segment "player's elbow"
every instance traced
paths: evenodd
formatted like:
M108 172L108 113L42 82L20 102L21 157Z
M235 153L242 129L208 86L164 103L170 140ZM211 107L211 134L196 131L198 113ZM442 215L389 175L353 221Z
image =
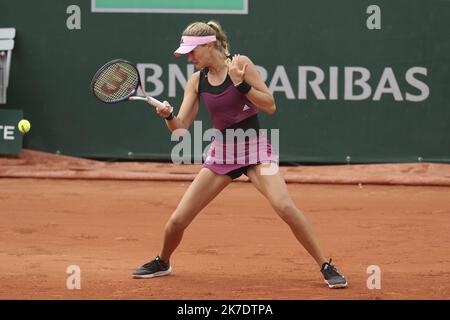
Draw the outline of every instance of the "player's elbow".
M274 96L271 94L269 94L269 99L268 103L267 112L269 115L273 115L274 114L276 110L276 106Z
M273 104L269 105L266 111L267 114L272 115L276 112L276 106L274 102Z
M178 138L183 138L189 131L188 129L184 128L178 128L174 130L172 130L172 136L174 136Z

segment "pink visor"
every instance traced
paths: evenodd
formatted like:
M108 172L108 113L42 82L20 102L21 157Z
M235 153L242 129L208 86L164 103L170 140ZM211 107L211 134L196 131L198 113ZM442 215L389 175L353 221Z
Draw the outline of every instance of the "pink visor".
M182 36L179 48L174 52L175 56L179 57L178 56L189 53L199 45L201 45L216 41L216 36L214 35L210 35L212 36Z

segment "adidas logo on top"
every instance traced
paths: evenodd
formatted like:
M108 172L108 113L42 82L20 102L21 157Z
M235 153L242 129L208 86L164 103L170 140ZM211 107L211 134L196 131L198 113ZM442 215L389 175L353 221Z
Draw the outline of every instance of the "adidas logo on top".
M251 108L246 104L245 104L242 110L243 111L249 110Z

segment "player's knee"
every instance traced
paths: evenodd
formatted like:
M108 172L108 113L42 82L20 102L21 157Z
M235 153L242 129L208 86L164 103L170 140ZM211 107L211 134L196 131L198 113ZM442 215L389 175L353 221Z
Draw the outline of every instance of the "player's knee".
M294 204L291 199L287 198L280 198L282 199L278 199L272 203L272 204L274 208L278 214L284 221L288 222L295 213L296 208Z
M175 218L170 218L166 225L166 230L170 232L180 232L184 231L188 224L188 223L179 217L173 217Z

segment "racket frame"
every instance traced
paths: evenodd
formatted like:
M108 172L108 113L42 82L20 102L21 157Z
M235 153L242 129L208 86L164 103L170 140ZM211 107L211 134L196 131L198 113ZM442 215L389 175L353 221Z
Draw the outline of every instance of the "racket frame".
M116 59L110 61L105 64L97 71L92 79L91 84L91 93L99 100L104 103L109 104L113 104L120 103L126 101L145 101L149 102L152 106L157 107L165 107L165 104L158 100L152 97L148 96L139 96L135 95L139 87L145 95L141 81L140 73L135 64L127 60L123 59ZM133 67L136 72L138 76L138 80L135 86L128 95L121 99L112 101L105 101L97 96L95 92L95 84L103 72L112 65L116 64L119 63L125 63Z

